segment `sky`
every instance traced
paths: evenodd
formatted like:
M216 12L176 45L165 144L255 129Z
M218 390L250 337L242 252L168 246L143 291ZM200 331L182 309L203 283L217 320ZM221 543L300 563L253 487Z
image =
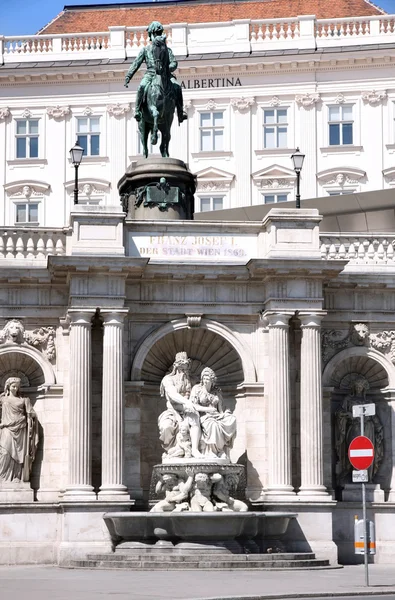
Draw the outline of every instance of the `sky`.
M79 5L100 4L116 4L123 0L120 0L32 0L0 0L0 35L4 35L9 36L34 34L53 19L54 17L62 11L64 5L81 4ZM376 0L376 4L391 14L395 14L395 0Z

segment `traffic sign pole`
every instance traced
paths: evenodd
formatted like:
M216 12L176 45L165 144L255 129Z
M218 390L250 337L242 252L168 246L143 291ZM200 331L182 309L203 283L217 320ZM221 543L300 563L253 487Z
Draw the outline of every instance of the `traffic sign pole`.
M364 416L373 416L375 413L375 403L353 406L353 418L359 417L360 421L361 435L352 441L349 448L349 459L353 467L360 471L369 468L373 462L374 458L374 448L372 442L364 436ZM361 476L362 492L363 524L364 536L364 555L365 577L365 585L369 588L368 554L369 550L368 544L369 544L368 526L366 506L366 487L365 478Z
M365 583L366 587L369 587L369 581L368 558L368 532L367 525L366 502L366 483L362 481L362 501L364 528L364 556L365 578ZM361 436L364 436L364 412L362 409L360 417Z

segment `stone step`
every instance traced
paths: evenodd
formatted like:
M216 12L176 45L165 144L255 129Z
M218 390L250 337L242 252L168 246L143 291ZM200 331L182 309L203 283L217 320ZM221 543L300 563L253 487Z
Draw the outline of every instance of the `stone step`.
M119 561L122 562L128 561L133 562L144 561L163 562L161 561L176 562L184 562L189 560L198 561L204 561L209 559L206 553L195 551L184 552L181 554L171 554L158 550L155 552L151 551L123 553L99 554L87 554L87 560L98 561L105 561L109 560L113 562ZM315 553L287 553L265 554L213 554L210 555L213 560L230 560L238 562L259 561L265 562L294 560L310 560L315 559Z
M144 560L133 561L127 560L89 560L71 561L70 568L85 568L139 570L160 570L223 569L273 569L277 570L298 569L316 569L331 568L328 560L309 559L303 560L278 560L274 559L270 561L257 560L239 561L228 558L207 560L187 560L180 562L174 562L168 559L160 561Z

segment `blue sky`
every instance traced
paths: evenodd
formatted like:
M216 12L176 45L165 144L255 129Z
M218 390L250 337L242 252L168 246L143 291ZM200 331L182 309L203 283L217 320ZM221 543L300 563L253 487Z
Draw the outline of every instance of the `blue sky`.
M62 11L64 4L81 4L85 5L94 4L118 4L120 0L109 1L97 0L27 0L0 0L0 34L12 36L13 35L22 35L33 34L49 22L58 14ZM395 13L395 0L379 0L375 3L392 15Z

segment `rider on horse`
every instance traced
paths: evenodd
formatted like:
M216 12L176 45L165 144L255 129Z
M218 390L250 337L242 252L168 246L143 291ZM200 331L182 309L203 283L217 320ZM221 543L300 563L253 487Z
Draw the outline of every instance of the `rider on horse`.
M156 75L155 60L152 43L141 50L129 69L125 78L125 86L127 87L129 82L144 61L146 62L147 70L142 79L138 88L136 102L135 119L140 122L142 118L142 106L146 91ZM183 99L181 86L173 75L170 79L173 88L179 124L187 119L187 115L183 108ZM153 21L147 29L148 35L151 43L155 37L161 36L165 40L167 36L163 35L164 29L162 24L157 21ZM169 69L171 74L177 67L177 62L171 49L167 48L169 59Z

